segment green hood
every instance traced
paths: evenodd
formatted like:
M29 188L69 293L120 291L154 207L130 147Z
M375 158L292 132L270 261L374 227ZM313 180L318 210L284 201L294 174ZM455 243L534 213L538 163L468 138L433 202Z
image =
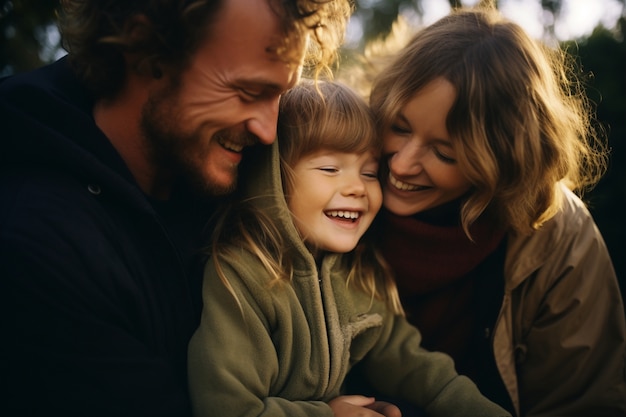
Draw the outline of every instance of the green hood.
M242 197L250 200L253 206L272 218L276 220L276 224L290 249L293 249L298 259L294 262L294 266L298 269L316 268L315 261L311 253L304 244L295 226L289 211L286 200L281 178L278 138L270 146L257 146L254 150L254 155L247 161L246 170L242 175Z

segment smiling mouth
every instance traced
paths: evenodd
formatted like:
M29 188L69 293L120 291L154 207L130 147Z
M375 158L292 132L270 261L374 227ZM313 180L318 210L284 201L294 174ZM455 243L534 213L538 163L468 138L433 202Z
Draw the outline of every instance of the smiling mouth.
M415 185L406 183L396 178L389 172L389 181L392 186L398 190L403 191L416 191L427 190L433 187Z
M357 211L338 210L325 211L326 216L335 219L352 222L356 222L361 215L361 213Z
M239 153L243 150L244 146L243 144L237 143L227 139L223 137L219 137L218 139L218 143L223 147L228 150L234 152Z

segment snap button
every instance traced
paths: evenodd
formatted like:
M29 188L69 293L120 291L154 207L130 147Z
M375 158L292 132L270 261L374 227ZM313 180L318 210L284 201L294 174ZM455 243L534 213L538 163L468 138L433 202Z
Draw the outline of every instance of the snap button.
M87 186L89 192L94 195L98 195L101 193L101 189L98 185L94 184L89 184L88 187Z

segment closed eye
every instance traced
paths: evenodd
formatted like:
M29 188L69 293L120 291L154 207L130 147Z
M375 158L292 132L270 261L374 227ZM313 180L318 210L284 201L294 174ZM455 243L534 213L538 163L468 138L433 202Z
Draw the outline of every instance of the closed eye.
M365 172L361 174L370 179L378 179L378 173L376 172Z
M447 164L456 164L457 160L453 158L448 156L443 153L438 149L436 147L432 149L436 157L443 162Z
M263 96L263 93L259 91L254 91L246 89L240 88L239 90L240 94L244 100L249 101L255 101L259 99Z
M390 126L390 130L395 133L403 135L411 133L410 129L403 127L397 124L393 124Z

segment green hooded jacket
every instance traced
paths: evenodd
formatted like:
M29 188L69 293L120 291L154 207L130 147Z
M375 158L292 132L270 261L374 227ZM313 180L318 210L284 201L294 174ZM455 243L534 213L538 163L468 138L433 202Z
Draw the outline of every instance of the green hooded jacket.
M314 259L301 240L289 215L281 183L277 142L261 151L261 157L255 160L250 175L241 179L250 197L269 215L278 217L286 242L298 253L292 282L270 285L271 278L257 257L240 247L236 255L221 262L233 293L221 281L211 260L206 265L203 289L204 306L200 326L190 342L188 364L191 397L195 416L333 417L328 401L342 394L342 387L346 374L357 362L363 362L366 376L380 392L405 399L424 409L431 416L510 416L508 412L485 398L468 378L458 375L449 356L420 348L421 334L404 317L391 313L384 303L346 285L347 271L341 267L340 254L326 255L318 269Z

